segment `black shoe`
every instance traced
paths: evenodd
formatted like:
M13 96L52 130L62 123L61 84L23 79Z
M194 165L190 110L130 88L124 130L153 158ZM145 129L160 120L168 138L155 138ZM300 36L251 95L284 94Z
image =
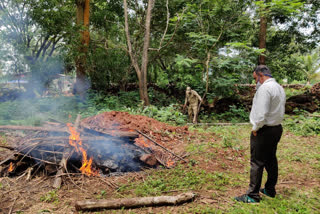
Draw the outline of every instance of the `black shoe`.
M266 190L265 188L261 189L260 188L260 192L269 197L274 198L275 198L275 194L269 194Z
M235 200L240 202L247 203L259 203L259 200L254 199L245 194L234 198Z

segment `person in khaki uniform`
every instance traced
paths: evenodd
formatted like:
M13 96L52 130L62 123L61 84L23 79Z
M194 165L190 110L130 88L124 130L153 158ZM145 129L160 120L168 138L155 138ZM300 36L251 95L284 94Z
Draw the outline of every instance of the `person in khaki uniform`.
M198 111L199 101L202 102L202 99L196 91L190 89L192 88L188 87L187 86L186 93L186 97L185 99L184 110L188 104L188 114L190 122L192 119L193 123L197 123L197 115ZM193 115L193 121L192 118L192 113Z

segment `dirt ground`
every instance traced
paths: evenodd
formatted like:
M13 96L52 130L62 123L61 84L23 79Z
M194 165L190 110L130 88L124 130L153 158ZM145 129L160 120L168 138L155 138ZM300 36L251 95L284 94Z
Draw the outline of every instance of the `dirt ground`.
M74 207L75 202L79 200L93 199L124 198L134 196L134 193L128 193L124 195L119 189L122 185L133 183L137 181L144 182L154 169L140 171L142 172L129 173L119 176L106 177L100 176L90 177L80 174L73 174L65 175L63 179L63 184L61 188L57 190L52 188L54 175L49 176L38 173L32 177L32 179L27 181L26 176L0 177L0 213L77 213ZM176 160L184 169L191 169L204 170L209 173L212 172L225 172L237 174L247 173L248 167L248 148L237 149L229 148L213 147L202 152L198 150L196 153L186 151L191 142L195 145L200 145L204 142L215 144L223 139L212 134L189 131L187 127L175 127L144 116L136 115L131 115L125 112L106 112L93 117L84 119L82 123L98 130L108 129L127 130L135 129L149 135L155 140L178 155L186 159L188 163ZM156 207L132 209L124 211L123 210L105 211L102 213L185 213L196 204L209 205L224 211L225 205L229 205L234 203L230 198L239 194L243 193L246 182L241 186L227 187L227 191L211 190L201 189L194 191L198 196L194 202L184 204L180 206ZM318 185L318 180L306 177L297 177L293 174L289 173L286 177L279 181L279 191L283 190L289 185L293 185L298 188L308 186L311 188ZM9 146L14 146L19 139L17 134L11 133L5 133L2 138L2 142ZM12 152L5 149L1 149L0 156L0 162L8 157ZM211 155L215 157L208 161L204 161L203 155ZM162 193L172 195L184 192L179 190L170 192ZM218 199L212 199L212 194L216 195ZM175 170L162 168L158 170ZM304 164L299 167L303 168Z

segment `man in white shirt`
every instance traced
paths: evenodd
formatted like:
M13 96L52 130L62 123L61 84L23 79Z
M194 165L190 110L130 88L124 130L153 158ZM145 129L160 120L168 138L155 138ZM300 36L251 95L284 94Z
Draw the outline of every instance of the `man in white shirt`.
M253 76L257 83L257 90L254 97L250 117L250 123L253 125L250 140L250 148L251 158L250 162L251 166L250 173L250 181L249 188L246 194L236 197L235 200L247 203L255 203L260 201L259 191L264 194L270 197L275 197L276 193L275 187L278 179L278 165L276 155L277 145L280 140L282 133L282 128L281 123L284 117L286 97L283 88L272 77L271 73L268 67L264 65L258 65L253 72ZM268 174L264 189L260 189L264 167Z

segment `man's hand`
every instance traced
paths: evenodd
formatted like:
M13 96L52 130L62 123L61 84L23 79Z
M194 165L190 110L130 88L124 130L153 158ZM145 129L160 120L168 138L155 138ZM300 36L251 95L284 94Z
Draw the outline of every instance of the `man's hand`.
M257 131L252 131L252 134L255 136L257 136Z

